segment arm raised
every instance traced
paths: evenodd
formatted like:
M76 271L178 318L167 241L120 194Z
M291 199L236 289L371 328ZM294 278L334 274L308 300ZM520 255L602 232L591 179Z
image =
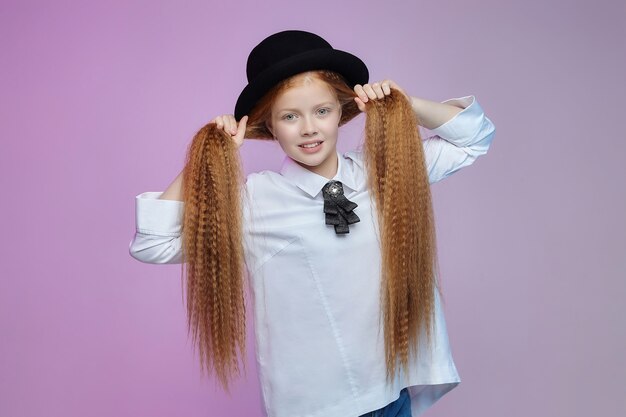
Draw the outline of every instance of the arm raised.
M495 126L486 115L474 95L451 99L442 102L462 108L437 128L429 129L435 134L423 140L426 164L430 183L435 183L453 174L462 168L473 164L479 156L486 154L495 136ZM445 109L438 114L445 119Z
M136 231L129 245L129 252L132 257L144 263L159 264L182 264L182 220L184 209L184 202L172 199L166 199L160 198L166 193L156 192L145 192L136 196Z

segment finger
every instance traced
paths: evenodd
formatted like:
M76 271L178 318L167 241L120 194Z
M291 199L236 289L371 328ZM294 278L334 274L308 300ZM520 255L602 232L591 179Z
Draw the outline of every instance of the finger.
M354 87L354 89L358 96L363 102L367 102L368 100L368 96L367 94L364 90L362 85L358 84Z
M239 123L237 121L233 115L232 117L232 133L234 134L238 134L240 129Z
M383 82L381 85L382 90L385 95L389 95L391 93L389 83L387 82Z
M357 97L354 98L354 99L357 104L358 109L362 112L365 111L365 106L362 100Z
M248 117L249 116L245 115L240 120L239 124L237 128L237 136L242 135L242 137L245 133Z
M237 133L235 136L235 140L238 146L242 145L244 140L246 128L248 117L246 114L245 116L243 116L239 123Z
M234 119L232 115L227 115L223 118L225 119L225 124L224 131L231 134L232 135L236 133L235 125L234 123Z
M229 133L230 133L230 122L231 124L229 117L226 115L225 115L221 118L223 118L223 128L224 132Z
M237 126L235 137L239 140L243 140L245 133L246 128L246 124L248 117L247 115L241 118L240 121Z
M372 87L370 84L365 84L363 88L367 95L370 99L376 99L377 97L377 96Z
M376 94L376 98L380 99L384 97L384 94L381 87L380 83L377 82L372 84L372 88L375 94Z
M222 116L217 116L215 120L216 120L216 124L219 129L221 129L223 125L223 123Z

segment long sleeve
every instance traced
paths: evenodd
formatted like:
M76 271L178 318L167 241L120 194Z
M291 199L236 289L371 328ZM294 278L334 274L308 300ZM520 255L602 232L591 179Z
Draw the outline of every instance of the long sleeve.
M495 126L485 115L474 95L464 97L451 99L441 102L463 106L462 110L451 119L437 128L431 130L434 134L423 141L426 162L430 185L449 176L462 168L470 165L480 156L487 152L495 135Z
M135 212L136 226L136 232L129 246L129 252L132 257L144 263L161 264L182 264L182 221L184 202L180 201L157 199L163 192L145 192L136 196L136 208Z

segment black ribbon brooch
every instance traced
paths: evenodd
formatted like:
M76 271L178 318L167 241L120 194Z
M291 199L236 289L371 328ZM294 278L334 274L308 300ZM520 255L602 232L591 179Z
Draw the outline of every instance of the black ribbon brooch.
M342 182L331 179L322 189L324 201L325 224L334 226L336 234L344 234L349 233L349 225L360 221L359 217L353 211L358 205L345 197Z

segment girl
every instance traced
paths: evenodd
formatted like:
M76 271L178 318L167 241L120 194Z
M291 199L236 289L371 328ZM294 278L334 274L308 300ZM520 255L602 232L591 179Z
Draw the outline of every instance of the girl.
M247 64L248 85L241 92L233 115L218 116L197 132L189 147L185 168L164 192L146 192L136 196L136 232L130 244L130 255L146 263L180 263L186 270L188 326L199 349L203 369L213 370L227 391L229 378L239 371L237 353L245 359L245 310L243 288L245 274L252 294L258 367L264 405L269 417L418 416L461 382L450 351L440 296L430 185L469 165L488 150L496 131L473 95L438 103L409 96L391 79L368 85L369 72L363 61L349 53L332 48L329 43L314 33L288 30L268 36L251 51ZM280 172L262 171L242 178L238 149L246 138L277 140L285 155ZM338 128L362 112L366 113L364 147L341 154L337 151ZM436 133L422 142L418 124Z

